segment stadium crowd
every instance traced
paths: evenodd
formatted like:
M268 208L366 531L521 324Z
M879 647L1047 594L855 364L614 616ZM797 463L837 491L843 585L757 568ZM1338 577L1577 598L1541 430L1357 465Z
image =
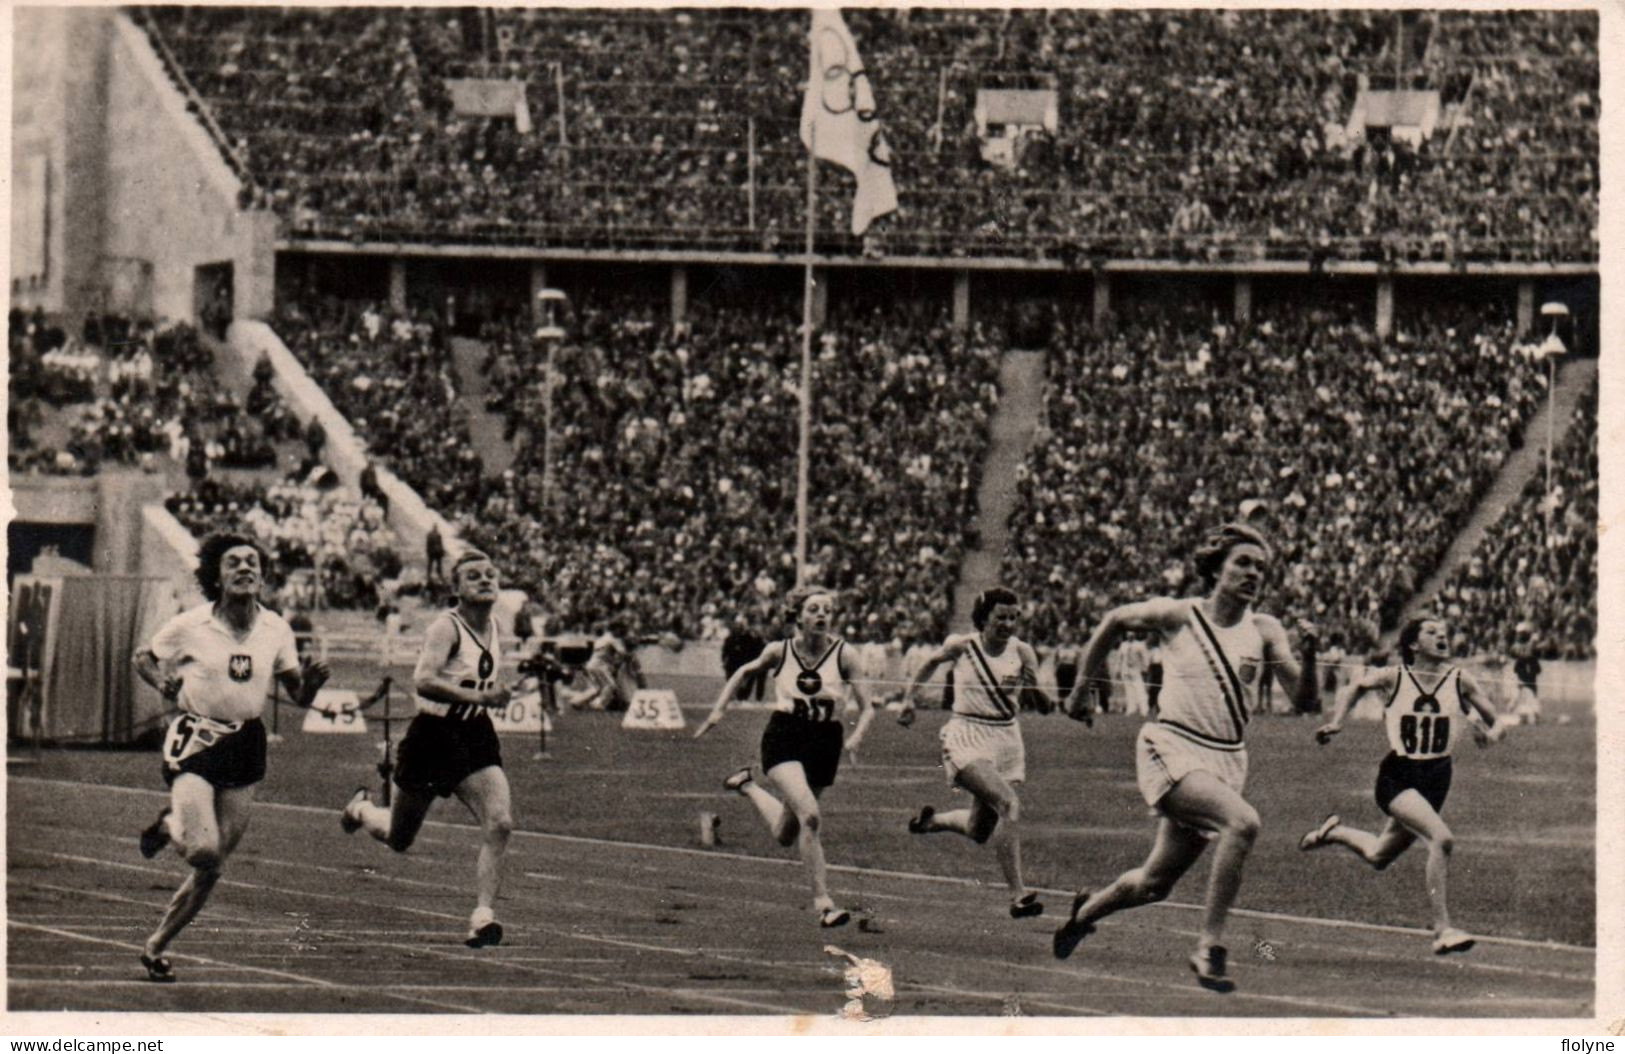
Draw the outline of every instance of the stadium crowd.
M460 524L467 538L501 557L519 586L534 591L562 624L586 627L620 621L622 634L695 634L703 611L717 632L736 619L765 622L762 611L794 583L799 305L766 297L752 304L693 303L690 320L679 328L658 318L664 307L632 297L614 295L582 299L557 360L553 494L543 494L545 359L516 329L492 334L493 368L506 371L500 401L520 450L512 471L484 481L481 500L465 507ZM886 639L905 629L927 634L942 633L976 508L975 497L995 390L999 342L994 334L952 335L945 311L852 306L818 333L815 355L816 408L811 438L809 575L848 592L844 611L855 639Z
M1492 525L1465 565L1443 586L1431 604L1453 623L1474 633L1477 647L1509 655L1522 639L1542 658L1584 658L1595 654L1597 599L1597 529L1598 517L1597 392L1594 388L1574 412L1563 440L1554 452L1550 531L1548 536L1546 476L1538 471L1518 498Z
M347 494L325 468L307 466L278 482L203 480L187 492L168 497L164 506L199 539L219 530L248 530L274 559L267 575L272 601L282 612L325 608L374 610L398 588L404 571L399 542L386 523L380 504Z
M213 466L256 467L275 462L274 444L298 425L262 376L241 403L213 374L213 355L192 326L184 323L159 325L114 314L89 314L78 342L37 316L11 313L10 342L12 370L10 414L13 429L7 464L15 472L92 475L105 466L124 465L156 471L165 455L184 465L192 479L205 478ZM54 443L37 439L48 419L57 420L60 440Z
M870 71L897 178L901 207L862 248L885 253L1040 256L1080 262L1102 256L1592 260L1596 258L1598 29L1594 12L1154 11L1058 10L854 9L847 16ZM806 68L805 21L776 10L275 9L149 7L140 17L226 137L222 150L249 173L248 198L278 210L295 236L381 237L467 242L784 249L799 245L805 153L798 140L799 93ZM986 162L974 112L979 88L1054 89L1058 124L1024 133L1009 166ZM1418 145L1350 121L1362 88L1400 87L1438 92L1434 133ZM529 132L513 117L457 114L446 77L483 77L524 82ZM831 251L861 247L843 234L850 178L827 178L819 208L820 241Z
M1485 307L1437 305L1398 320L1392 340L1381 340L1353 310L1326 303L1264 310L1240 326L1192 306L1125 313L1103 334L1062 326L1049 359L1044 432L1022 472L1003 574L1032 599L1029 623L1036 639L1052 640L1067 627L1086 626L1112 605L1141 596L1190 588L1190 568L1182 558L1215 520L1259 516L1278 544L1278 575L1270 590L1287 616L1317 626L1326 646L1349 652L1369 650L1439 559L1544 395L1545 378L1527 356L1516 353L1511 320Z
M471 443L466 421L459 407L444 324L430 311L420 308L398 314L368 302L281 296L273 324L280 337L380 461L388 464L433 507L449 510L469 505L477 496L482 465Z

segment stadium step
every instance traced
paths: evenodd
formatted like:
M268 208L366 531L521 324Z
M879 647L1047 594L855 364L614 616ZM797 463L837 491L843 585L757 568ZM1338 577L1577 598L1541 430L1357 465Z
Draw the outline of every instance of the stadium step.
M1559 367L1553 397L1543 402L1524 430L1524 445L1509 456L1437 567L1405 607L1399 625L1424 608L1461 565L1470 559L1489 528L1519 496L1530 479L1543 471L1549 422L1553 429L1553 446L1561 444L1580 400L1595 382L1598 371L1598 359L1570 359Z
M515 458L514 446L504 438L504 416L500 413L489 413L485 407L489 383L482 369L487 352L484 342L466 338L453 337L451 341L459 402L466 412L472 441L488 475L498 475L510 468Z
M999 379L1000 398L990 423L990 443L984 463L978 497L980 546L966 555L955 591L952 626L956 631L970 627L970 612L978 593L997 584L1008 535L1008 522L1015 506L1017 470L1025 461L1037 431L1042 407L1044 380L1044 352L1010 350L1001 359Z

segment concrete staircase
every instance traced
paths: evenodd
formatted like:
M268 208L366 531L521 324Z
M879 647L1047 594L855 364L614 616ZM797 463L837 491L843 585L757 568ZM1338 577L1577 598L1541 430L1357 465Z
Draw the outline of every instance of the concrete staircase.
M503 436L505 423L503 414L486 412L485 406L490 384L482 369L487 352L485 344L474 339L453 337L451 341L455 382L459 393L458 402L466 409L473 444L488 475L498 475L510 468L515 458L514 448Z
M1548 427L1553 425L1553 448L1560 446L1580 399L1595 381L1598 371L1598 359L1572 359L1559 366L1553 396L1543 404L1527 425L1524 434L1524 446L1509 456L1437 567L1407 604L1400 624L1423 609L1454 572L1470 558L1489 528L1520 495L1529 480L1544 471Z
M999 379L1000 398L990 424L990 444L985 460L978 494L980 547L966 555L955 591L951 629L956 632L968 629L975 597L983 590L999 584L1000 567L1008 536L1008 522L1016 500L1016 470L1025 460L1040 422L1044 381L1044 352L1011 350L1001 360Z

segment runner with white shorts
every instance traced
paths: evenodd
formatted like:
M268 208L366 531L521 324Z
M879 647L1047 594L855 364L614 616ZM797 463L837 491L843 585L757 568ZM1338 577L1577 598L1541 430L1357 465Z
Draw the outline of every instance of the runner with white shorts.
M1231 523L1210 534L1196 553L1195 568L1209 590L1205 598L1156 598L1109 611L1086 650L1082 675L1065 707L1070 716L1086 712L1088 684L1100 674L1106 657L1126 632L1154 632L1163 639L1164 682L1156 718L1142 727L1136 743L1138 785L1146 802L1160 814L1155 841L1147 860L1100 891L1078 893L1068 920L1054 936L1054 955L1065 959L1100 919L1124 909L1162 900L1213 840L1216 849L1202 930L1190 965L1201 986L1224 993L1233 989L1221 940L1226 919L1239 890L1243 866L1260 829L1259 815L1242 796L1247 774L1244 729L1257 704L1258 684L1267 665L1292 696L1313 679L1313 670L1302 670L1290 651L1284 629L1275 618L1252 610L1270 563L1270 550L1264 537L1251 527Z
M1012 635L1019 616L1017 595L1006 588L985 590L974 603L972 620L977 632L949 637L924 663L911 681L899 721L912 724L916 693L938 667L951 664L955 689L952 716L941 731L942 765L949 784L966 790L974 797L971 807L938 813L928 804L907 824L911 834L953 832L985 845L997 830L1001 835L995 849L1012 897L1010 916L1020 918L1042 915L1043 906L1023 882L1019 842L1020 802L1014 787L1025 781L1025 753L1018 718L1024 693L1045 714L1054 708L1051 699L1037 688L1038 661L1033 647Z

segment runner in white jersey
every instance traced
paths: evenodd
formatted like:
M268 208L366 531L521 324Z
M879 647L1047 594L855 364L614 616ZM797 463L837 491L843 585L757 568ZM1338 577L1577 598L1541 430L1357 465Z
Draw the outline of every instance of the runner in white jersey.
M207 603L172 617L134 658L137 674L166 698L177 702L181 713L171 725L162 748L163 776L170 787L170 802L140 837L141 854L150 859L171 842L193 870L171 901L157 929L146 939L141 960L150 981L173 982L176 974L162 952L203 907L220 876L221 868L246 831L256 787L265 775L266 733L260 718L275 683L298 705L308 707L329 674L325 663L300 664L292 631L283 617L259 604L258 598L268 560L255 542L244 536L221 534L208 538L200 547L196 577Z
M805 585L788 594L785 615L797 630L789 638L769 643L757 658L740 666L728 679L707 718L694 733L697 740L718 723L741 683L760 670L771 670L777 698L761 741L760 754L764 779L779 791L783 801L757 782L748 766L727 777L723 786L750 799L781 846L799 841L800 856L808 869L820 925L827 928L846 924L851 913L836 906L828 890L826 861L820 837L821 818L819 797L835 780L843 747L843 712L849 693L859 703L859 718L844 747L853 758L874 715L873 705L854 677L856 665L842 639L830 633L837 599L831 590Z
M458 796L480 825L482 838L476 866L476 902L465 943L476 948L500 943L504 932L494 913L503 862L512 827L510 786L502 766L499 740L489 715L492 708L507 707L512 694L501 678L502 644L492 610L499 594L499 571L485 554L470 548L459 555L451 568L451 579L458 592L456 608L439 614L429 625L414 676L417 712L399 748L390 808L371 803L365 787L358 788L341 813L341 827L347 834L362 829L397 852L405 852L413 843L437 797Z
M1221 992L1233 990L1221 934L1238 891L1244 864L1261 826L1257 812L1242 796L1248 767L1243 734L1256 704L1257 686L1266 663L1290 694L1313 682L1313 670L1301 671L1278 620L1252 610L1271 560L1265 537L1249 526L1229 523L1210 534L1195 555L1196 570L1209 591L1204 598L1159 598L1120 607L1108 613L1086 649L1082 675L1065 707L1070 717L1088 713L1087 685L1099 675L1107 655L1127 631L1151 631L1161 636L1164 677L1157 717L1142 727L1137 740L1137 775L1142 796L1160 815L1154 845L1145 862L1100 891L1078 893L1068 920L1054 936L1054 954L1065 959L1099 920L1115 912L1164 899L1213 839L1216 847L1202 927L1190 965L1202 987Z
M1339 694L1331 719L1314 733L1323 746L1341 731L1344 718L1360 696L1368 692L1385 695L1384 724L1391 751L1379 765L1374 800L1389 819L1378 835L1347 826L1333 813L1300 841L1300 849L1311 850L1334 844L1344 846L1378 870L1385 869L1419 838L1427 845L1426 882L1434 917L1434 953L1441 955L1470 950L1475 939L1451 924L1447 902L1448 873L1454 837L1440 816L1449 791L1453 768L1452 755L1464 721L1480 747L1500 739L1507 726L1496 722L1496 712L1474 680L1449 663L1449 629L1443 620L1425 616L1408 621L1398 639L1402 665L1368 671Z
M1013 635L1019 615L1017 595L1001 586L979 594L972 609L972 622L977 632L952 636L923 664L910 683L899 720L906 725L912 722L916 693L938 667L951 664L955 690L952 715L941 731L942 765L950 785L965 789L974 797L971 807L938 813L928 804L907 825L911 833L953 832L984 844L998 831L996 853L1011 895L1010 916L1020 918L1041 915L1044 907L1026 887L1022 873L1019 832L1021 805L1014 786L1025 782L1025 752L1017 716L1025 698L1046 713L1053 709L1052 701L1037 688L1038 659L1032 647Z

